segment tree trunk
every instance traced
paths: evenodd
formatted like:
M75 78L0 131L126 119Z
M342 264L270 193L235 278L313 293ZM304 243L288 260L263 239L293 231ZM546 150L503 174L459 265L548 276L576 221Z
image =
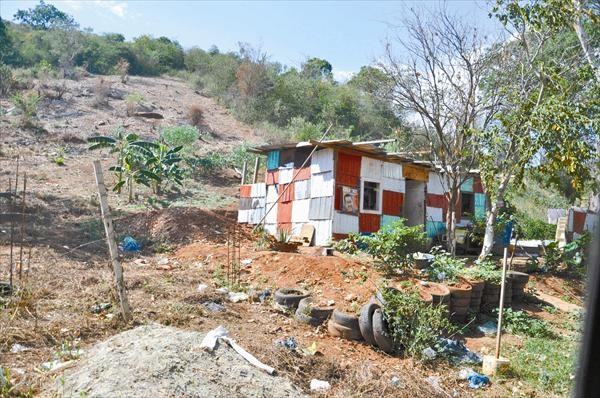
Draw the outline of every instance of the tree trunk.
M492 204L487 206L486 217L486 225L484 235L484 239L481 252L478 258L481 260L488 256L491 252L494 244L494 227L500 207L500 202L503 201L506 190L510 181L511 175L509 172L500 177L502 178L492 202L490 194L487 198Z
M456 207L458 199L458 185L454 182L453 182L448 193L448 207L446 215L446 227L447 249L454 257L456 250L456 238L455 234L456 224Z

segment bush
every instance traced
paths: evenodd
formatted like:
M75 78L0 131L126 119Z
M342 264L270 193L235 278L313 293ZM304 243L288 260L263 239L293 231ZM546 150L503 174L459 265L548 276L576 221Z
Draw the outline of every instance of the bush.
M11 68L4 64L0 62L0 96L4 96L8 94L12 88L13 82L13 77Z
M556 232L556 225L550 224L544 221L545 220L535 219L530 217L524 213L518 211L516 220L517 222L521 239L531 239L554 240Z
M108 106L108 98L110 93L111 87L111 83L101 78L94 86L92 90L93 92L93 106L98 107Z
M126 84L128 76L128 72L130 67L130 63L125 59L121 57L115 67L115 70L120 77L121 83Z
M416 286L412 285L399 290L391 289L383 289L383 294L385 305L383 310L388 329L395 342L401 346L408 355L423 360L427 358L423 355L423 350L429 347L433 348L441 335L445 332L451 333L455 328L448 320L445 305L432 305L421 300Z
M354 235L353 238L360 249L374 257L379 268L385 272L390 274L407 267L411 265L413 260L411 254L422 249L425 245L426 239L426 235L423 231L421 226L406 227L403 218L393 223L384 226L377 232L371 235Z
M530 316L526 313L522 311L516 311L506 307L503 312L503 319L505 330L512 334L531 337L540 337L553 338L557 335L550 329L550 325L545 321L541 319L537 319ZM497 316L499 310L495 309L494 312Z
M462 272L464 272L466 259L461 259L454 257L449 253L439 247L434 247L430 252L434 255L434 259L432 263L425 271L430 281L452 284L458 282L458 279Z
M573 241L568 244L563 248L559 247L557 242L552 242L545 247L544 265L543 270L547 272L556 272L565 270L570 271L575 270L585 265L587 252L591 239L590 233L585 233Z
M130 93L125 96L126 106L126 111L128 116L131 116L135 114L139 105L143 103L144 99L142 95L138 93Z
M460 275L468 278L497 284L501 283L502 276L502 272L499 268L497 262L489 256L482 260L477 261L475 266L463 269Z
M182 150L184 154L191 155L195 150L200 135L198 130L196 127L185 125L180 126L173 126L164 128L161 133L160 136L163 141L170 146L174 147L183 146Z
M200 106L198 105L192 105L188 110L187 115L188 119L192 126L196 126L196 127L200 126L203 121L203 112Z
M27 127L33 126L33 121L37 115L38 107L41 97L35 93L31 93L27 95L23 95L20 93L15 93L11 98L13 105L21 112L22 126Z

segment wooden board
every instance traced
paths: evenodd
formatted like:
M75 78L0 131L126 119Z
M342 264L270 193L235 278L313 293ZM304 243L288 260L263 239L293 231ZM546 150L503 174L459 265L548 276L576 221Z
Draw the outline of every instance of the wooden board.
M410 179L424 182L428 182L428 170L426 169L407 164L403 166L403 177L406 179Z
M313 225L307 224L303 224L299 235L295 235L290 238L290 242L296 243L300 243L304 246L310 246L313 240L314 232L315 234L315 229Z

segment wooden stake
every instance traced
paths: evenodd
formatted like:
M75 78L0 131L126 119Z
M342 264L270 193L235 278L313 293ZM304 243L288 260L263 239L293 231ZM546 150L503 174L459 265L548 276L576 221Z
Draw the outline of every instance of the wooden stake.
M9 268L9 285L12 291L13 285L13 267L14 259L13 255L14 237L14 218L15 217L11 218L10 235L10 245ZM15 212L14 199L12 188L12 182L9 177L9 191L10 195L9 204L10 211L14 213Z
M244 161L242 171L241 181L241 185L244 185L246 181L247 167L247 161Z
M258 177L258 173L260 165L260 157L257 156L255 160L254 170L253 179L253 184L257 183Z
M500 357L501 339L503 312L505 289L507 266L508 248L506 247L504 248L503 263L502 275L501 286L500 299L498 315L497 335L496 340L496 349L495 356L497 360Z
M101 209L102 220L104 224L111 261L116 281L117 292L119 297L123 318L127 322L132 319L131 311L124 286L123 277L123 270L118 258L118 249L107 197L107 190L104 184L103 176L100 161L97 160L93 162Z
M24 238L24 234L26 217L25 212L26 214L26 195L27 175L28 174L24 173L23 182L22 213L20 233L20 241L19 264L19 268L18 272L19 276L19 280L23 279L22 278L23 253Z

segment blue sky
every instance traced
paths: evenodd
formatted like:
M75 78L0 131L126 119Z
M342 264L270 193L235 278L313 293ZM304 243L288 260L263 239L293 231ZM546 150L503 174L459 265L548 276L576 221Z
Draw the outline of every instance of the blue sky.
M185 48L196 46L206 49L215 43L222 51L237 50L237 42L247 42L255 46L259 46L270 55L270 59L289 66L298 66L309 57L325 58L333 65L336 78L342 80L351 73L359 70L361 66L369 64L382 53L382 43L389 30L389 24L396 22L412 8L439 7L442 3L438 1L303 1L255 1L249 2L227 1L156 1L90 0L60 1L46 0L75 17L82 27L90 27L97 33L110 32L122 33L129 39L144 34L167 37L178 40ZM444 4L449 10L465 16L489 32L498 31L497 24L487 16L489 6L487 1L463 0L449 0ZM33 7L38 1L10 0L0 0L0 17L10 20L17 10Z

